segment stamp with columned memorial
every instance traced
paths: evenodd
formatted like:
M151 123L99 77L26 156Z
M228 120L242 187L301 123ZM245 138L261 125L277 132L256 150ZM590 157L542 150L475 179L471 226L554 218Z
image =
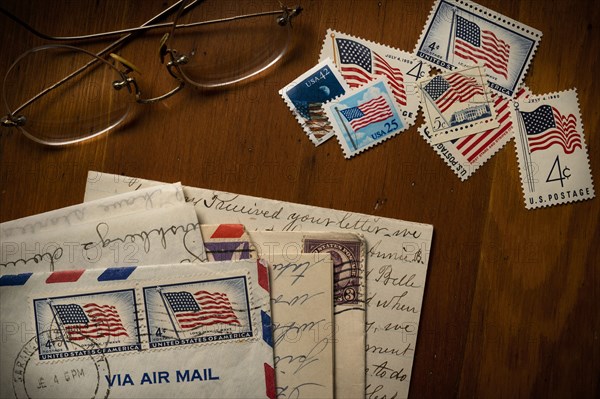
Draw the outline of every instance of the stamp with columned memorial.
M422 136L462 181L468 179L478 168L484 164L498 151L506 145L513 137L513 121L511 115L512 101L492 92L492 97L497 114L498 127L449 141L436 144L431 143L429 127L426 123L419 128L419 132ZM515 95L517 99L526 98L532 94L527 88L520 88Z
M419 85L422 92L422 105L425 121L429 130L431 143L436 144L492 129L499 126L496 116L496 112L493 99L485 83L485 75L481 66L476 66L464 69L437 75L429 79L421 81Z

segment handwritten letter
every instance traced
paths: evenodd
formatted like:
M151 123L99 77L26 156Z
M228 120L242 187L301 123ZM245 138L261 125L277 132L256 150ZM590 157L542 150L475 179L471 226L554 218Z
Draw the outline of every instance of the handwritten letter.
M273 324L275 365L278 398L333 398L333 338L332 261L330 255L316 254L301 254L292 258L280 254L272 256L269 262L271 275L271 303L274 325Z
M433 232L433 226L429 225L303 205L184 186L185 199L194 205L201 224L242 223L249 230L298 231L336 231L360 233L364 236L367 246L367 262L366 373L366 398L406 398L408 394L430 249ZM93 180L87 179L86 200L108 196L138 188L148 187L158 183L132 178L127 178L90 172Z

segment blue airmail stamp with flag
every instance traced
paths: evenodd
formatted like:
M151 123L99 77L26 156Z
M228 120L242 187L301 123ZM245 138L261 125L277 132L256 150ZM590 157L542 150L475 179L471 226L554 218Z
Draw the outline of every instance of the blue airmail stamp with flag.
M282 89L279 92L303 129L313 143L319 145L334 135L333 127L325 115L322 106L331 100L346 93L349 88L330 59L326 58Z
M491 89L507 98L513 97L517 89L521 84L541 38L542 32L467 0L436 0L414 52L416 56L435 67L451 71L481 63L486 67L487 83Z
M247 339L254 336L251 316L250 301L247 276L238 276L191 282L144 287L143 292L148 332L149 348L156 348L231 340Z
M558 92L516 101L512 111L515 128L515 142L518 158L526 209L532 209L590 199L595 195L576 90L572 89L567 91Z
M39 360L44 360L141 350L141 345L134 289L127 289L104 292L94 292L75 295L34 299L33 304L35 319L36 332L39 345Z
M395 101L391 90L382 78L377 79L325 105L325 111L332 123L335 133L347 159L355 155L398 134L407 128Z
M480 65L435 76L419 83L422 94L422 105L425 121L429 129L431 143L436 144L492 129L499 126L496 116L496 112L491 93L487 88L485 82L485 75Z

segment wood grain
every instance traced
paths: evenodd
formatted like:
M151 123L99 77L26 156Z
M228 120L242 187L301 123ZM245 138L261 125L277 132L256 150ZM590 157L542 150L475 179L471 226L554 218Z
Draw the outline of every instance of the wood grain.
M510 143L463 184L419 136L415 128L351 160L346 160L334 139L316 148L307 139L276 91L316 63L327 27L409 51L413 49L431 8L432 1L301 1L304 11L294 24L296 33L293 51L274 69L259 79L225 91L207 92L188 88L169 100L154 105L137 105L125 126L93 141L57 150L35 144L13 129L0 130L0 222L78 203L82 200L87 170L97 170L196 186L433 224L435 229L410 392L413 398L443 397L512 398L516 397L581 398L599 397L600 355L600 240L598 200L529 211L524 208L514 144ZM593 176L600 176L599 107L600 8L593 0L480 0L481 4L541 30L544 35L525 82L535 94L577 87ZM136 26L173 1L10 1L2 4L43 32L63 35ZM160 34L146 33L118 52L144 70L139 83L152 93L173 84L156 57ZM0 69L2 76L18 55L42 42L0 14L0 35L3 45ZM85 48L97 49L102 43L93 43Z

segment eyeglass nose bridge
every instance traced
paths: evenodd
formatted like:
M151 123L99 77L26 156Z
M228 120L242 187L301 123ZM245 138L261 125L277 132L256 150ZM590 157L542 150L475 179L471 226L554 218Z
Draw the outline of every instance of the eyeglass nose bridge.
M11 115L4 115L0 120L0 124L4 127L15 127L24 126L26 123L27 118L23 115L19 115L15 116Z

